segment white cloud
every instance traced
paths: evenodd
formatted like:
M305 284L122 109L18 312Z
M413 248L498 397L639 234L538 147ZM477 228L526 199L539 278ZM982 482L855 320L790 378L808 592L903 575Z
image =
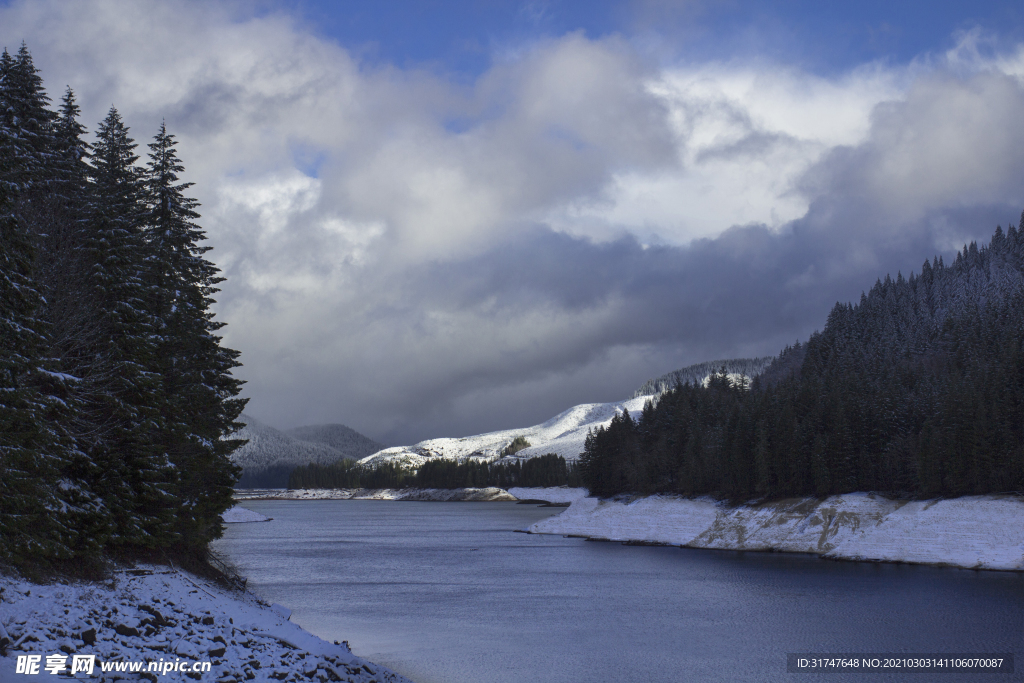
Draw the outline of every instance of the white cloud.
M665 70L647 84L649 89L667 108L676 139L677 165L660 173L618 172L602 203L568 206L551 218L553 223L570 232L598 237L612 235L624 230L678 244L697 238L714 237L731 225L757 223L778 227L805 214L811 199L798 187L802 176L834 146L859 144L869 133L871 112L878 104L900 96L897 75L873 66L857 70L836 82L768 64L748 65L711 64Z
M607 399L673 367L717 355L764 353L820 324L823 307L864 287L905 254L891 249L901 239L912 248L946 248L965 235L964 223L950 212L1019 204L1024 147L1020 125L1024 49L986 56L981 34L965 34L954 52L900 67L868 65L833 79L770 63L649 65L620 39L590 40L577 33L509 50L473 84L458 84L424 71L366 67L340 46L313 35L281 13L250 17L243 3L64 1L16 2L0 11L0 33L9 48L26 40L52 94L74 86L91 128L115 103L142 145L165 117L202 207L215 259L228 276L218 309L230 344L241 350L254 413L278 425L339 420L372 433L411 438L432 424L431 435L483 419L491 429L503 396L540 420L569 400ZM742 253L750 286L785 297L772 318L722 321L754 296L709 283L715 264L691 261L687 248L638 250L623 234L647 243L681 247L706 237L709 259ZM814 249L787 238L794 230L814 233ZM750 224L768 225L767 233L728 230ZM628 387L617 366L639 374Z

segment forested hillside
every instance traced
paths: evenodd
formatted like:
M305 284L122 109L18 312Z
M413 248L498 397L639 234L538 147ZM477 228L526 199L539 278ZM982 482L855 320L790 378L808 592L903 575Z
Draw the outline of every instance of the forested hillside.
M357 460L381 450L384 446L343 425L337 424L300 427L283 432L262 423L244 413L237 419L245 426L232 436L247 442L232 454L231 460L243 470L237 486L241 488L283 488L288 486L289 475L296 466L313 464L327 466L342 460Z
M704 362L686 367L647 381L633 394L632 398L661 394L682 384L703 384L709 376L723 371L729 375L742 375L751 380L761 374L775 359L771 356L746 359L730 359Z
M97 128L95 145L87 143L73 92L68 88L55 112L24 44L15 57L4 51L0 61L0 462L0 560L25 565L80 561L110 553L133 555L151 550L190 555L201 554L209 541L220 534L220 513L229 506L237 471L228 458L240 442L222 438L234 431L245 401L237 398L241 383L231 376L239 353L223 347L210 308L221 277L206 257L205 235L197 223L196 202L185 195L191 183L181 182L182 165L176 154L174 137L161 125L141 166L130 133L114 107Z
M723 495L736 499L873 490L927 496L1024 491L1024 235L1012 225L1005 233L998 227L988 246L967 245L948 266L940 258L924 262L920 273L881 280L855 304L836 304L822 332L784 351L749 388L734 385L725 375L714 376L707 387L688 385L666 393L634 419L624 414L590 435L581 459L582 476L593 494L607 495L625 491Z
M297 440L325 445L344 453L346 457L360 459L384 449L384 445L342 424L333 423L329 424L302 426L284 431L286 434Z

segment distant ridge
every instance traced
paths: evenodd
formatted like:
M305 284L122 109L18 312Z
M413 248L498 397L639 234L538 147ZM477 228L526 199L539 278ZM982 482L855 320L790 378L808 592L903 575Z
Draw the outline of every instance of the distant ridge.
M756 358L740 359L732 359L709 361L689 366L666 374L657 378L649 380L633 393L632 398L643 396L660 394L672 389L678 384L700 384L710 375L724 368L727 374L744 375L751 379L759 375L775 360L774 355Z
M297 440L325 445L345 453L346 457L360 459L385 448L385 446L342 424L334 423L330 424L303 426L284 431L284 433Z
M341 424L316 425L296 428L285 432L269 426L244 413L238 419L246 425L231 437L247 439L248 443L234 452L231 457L232 461L243 468L242 476L236 486L242 488L286 487L291 470L298 466L313 463L324 465L333 463L343 459L359 459L384 448L384 446Z

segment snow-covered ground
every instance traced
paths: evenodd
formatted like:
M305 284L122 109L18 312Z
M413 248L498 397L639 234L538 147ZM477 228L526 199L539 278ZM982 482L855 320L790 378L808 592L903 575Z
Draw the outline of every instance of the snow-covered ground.
M236 505L222 514L222 519L224 523L236 523L259 522L271 521L272 519L254 511Z
M440 438L423 441L414 445L388 448L362 459L359 463L377 466L386 463L398 464L416 469L429 459L443 458L461 462L471 458L491 461L499 458L501 452L518 436L522 436L530 443L530 447L517 452L514 457L523 459L553 453L560 455L568 461L576 460L582 451L589 430L608 425L615 415L627 410L632 414L640 413L651 396L642 396L624 401L609 403L582 404L569 409L542 424L519 429L512 429L459 438Z
M183 680L184 676L213 683L280 680L295 683L325 683L331 681L404 683L407 679L353 655L345 645L329 644L287 621L288 610L279 606L265 606L250 594L229 592L214 583L161 565L117 571L107 583L58 583L39 585L0 574L0 643L6 638L6 656L0 656L0 683L24 683L30 680L49 681L56 673L70 674L76 658L94 656L92 673L76 672L73 677L85 680ZM112 663L141 663L141 672L101 670ZM36 656L37 675L18 673L19 656L23 666ZM194 664L210 663L207 671L191 671ZM61 667L50 672L46 668L51 662Z
M1024 571L1024 499L1016 496L980 496L923 501L893 500L866 492L824 498L800 498L755 505L728 506L708 498L691 499L669 496L611 499L577 498L565 512L531 525L529 532L579 536L611 540L661 543L688 547L816 553L828 558L935 564L970 568Z
M235 492L235 500L392 500L454 502L513 501L517 499L504 490L496 487L481 488L439 489L276 489L240 489Z

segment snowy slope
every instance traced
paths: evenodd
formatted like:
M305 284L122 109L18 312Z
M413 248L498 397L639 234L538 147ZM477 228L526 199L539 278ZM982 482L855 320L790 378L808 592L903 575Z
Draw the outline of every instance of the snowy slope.
M611 540L650 542L699 548L813 553L832 558L935 564L972 568L1024 571L1024 497L990 495L923 501L894 500L870 493L853 493L824 498L799 498L752 505L728 506L708 498L690 499L672 496L653 496L636 499L577 498L565 512L532 525L529 532L581 536Z
M271 521L272 519L254 511L236 505L222 513L222 521L225 523L242 523Z
M6 640L6 656L0 656L0 683L21 683L68 680L74 655L95 657L93 674L78 672L74 678L98 681L124 680L234 682L324 683L331 681L358 683L408 683L408 679L353 655L345 645L331 645L287 620L287 609L262 603L249 593L232 592L202 578L164 566L143 566L114 572L113 579L102 583L49 583L43 586L0 574L0 641ZM149 663L159 666L185 663L189 667L195 663L210 663L206 672L149 670ZM17 657L40 656L37 675L16 674ZM142 673L101 672L101 665L140 663ZM65 667L60 674L46 672L47 657L54 655Z
M614 403L584 404L573 407L543 423L532 427L505 430L461 438L441 438L422 441L412 446L388 448L362 459L361 463L376 466L386 463L400 464L407 467L417 468L429 459L443 458L462 462L470 458L490 461L498 459L502 450L517 436L522 436L532 445L510 457L524 459L550 453L561 455L568 461L575 460L582 451L589 430L608 425L615 415L627 410L632 414L640 413L649 397L639 397Z
M635 397L660 394L672 389L678 384L706 384L710 375L719 371L724 368L730 379L735 382L743 378L749 380L759 375L774 361L775 357L765 357L709 361L685 367L648 381L637 390L633 395Z

